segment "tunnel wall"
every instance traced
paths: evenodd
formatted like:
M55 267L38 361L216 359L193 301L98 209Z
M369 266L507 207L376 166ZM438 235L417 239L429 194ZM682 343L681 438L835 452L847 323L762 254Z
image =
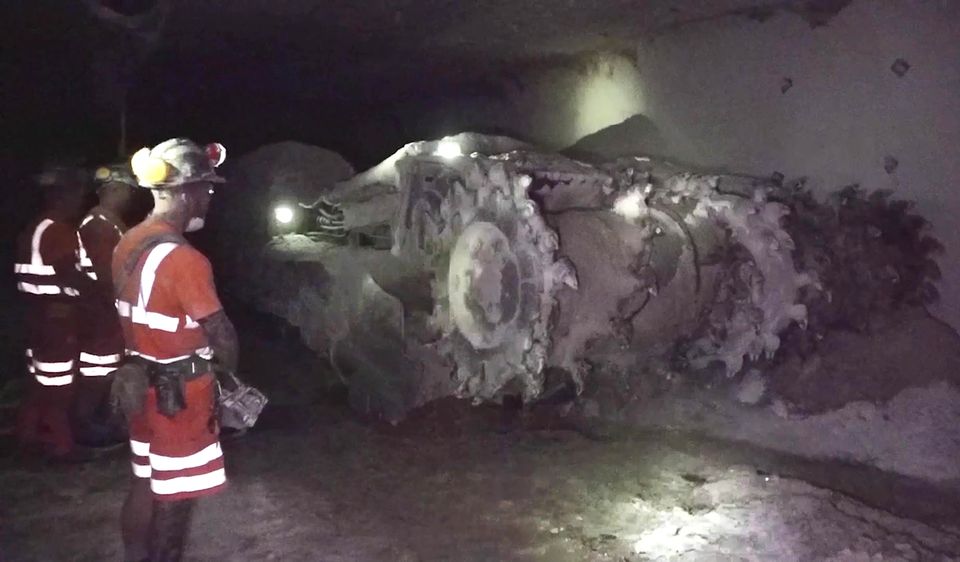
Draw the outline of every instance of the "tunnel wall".
M956 328L960 327L960 205L956 184L960 167L960 2L857 1L842 11L824 27L812 28L806 21L790 14L778 14L763 23L739 17L692 24L643 41L637 49L637 66L643 81L644 107L663 135L673 156L691 163L765 175L779 170L788 177L808 176L813 186L826 191L854 182L870 189L891 189L897 197L916 200L919 211L933 222L936 234L948 251L939 261L944 275L940 288L943 299L933 310ZM900 58L911 66L901 78L890 67ZM897 159L896 170L888 174L884 165L887 156Z

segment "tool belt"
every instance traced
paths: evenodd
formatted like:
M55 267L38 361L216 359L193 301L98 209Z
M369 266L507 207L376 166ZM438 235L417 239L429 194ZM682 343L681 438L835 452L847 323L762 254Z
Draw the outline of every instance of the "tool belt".
M158 363L131 355L116 373L111 394L115 408L123 412L127 418L142 411L147 389L151 386L155 388L158 413L171 418L186 407L185 383L211 372L216 374L216 403L218 407L218 418L221 426L241 430L253 427L268 402L267 397L257 389L241 382L234 374L216 369L216 365L211 361L195 356L167 364Z
M155 387L156 395L157 409L163 415L171 418L186 407L185 388L185 383L196 378L214 371L214 365L212 361L195 356L190 357L170 363L158 363L134 356L127 359L143 369L146 375L150 386Z

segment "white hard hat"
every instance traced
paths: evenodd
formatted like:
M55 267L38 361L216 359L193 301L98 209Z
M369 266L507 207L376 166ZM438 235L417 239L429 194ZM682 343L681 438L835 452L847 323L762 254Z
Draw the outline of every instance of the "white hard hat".
M215 168L225 161L226 151L222 144L212 143L202 147L187 138L175 138L163 142L151 149L143 148L136 152L131 159L131 167L140 186L158 189L174 187L189 183L203 181L221 183L226 180L216 174Z

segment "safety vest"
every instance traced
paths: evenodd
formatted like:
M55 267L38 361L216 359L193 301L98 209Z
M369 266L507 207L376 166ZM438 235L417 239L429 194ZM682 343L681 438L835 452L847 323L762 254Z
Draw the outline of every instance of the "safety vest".
M77 253L77 269L85 274L92 280L97 281L98 279L97 275L82 238L81 233L84 227L94 220L101 220L107 223L117 232L118 236L122 236L122 231L117 225L101 214L90 214L85 217L81 223L77 231L78 248Z
M150 249L140 271L136 303L121 299L116 299L116 308L121 319L127 320L133 324L132 329L141 331L145 330L157 332L151 339L161 340L175 336L199 340L205 340L199 323L186 314L174 314L172 304L151 302L158 269L163 262L177 247L178 243L164 242ZM158 357L141 350L128 348L127 353L160 363L170 363L187 358L195 354L206 359L213 358L213 350L208 346L204 346L188 354L172 357Z
M58 296L75 297L79 296L78 290L67 285L51 264L45 263L41 252L41 245L44 233L55 222L48 218L39 222L35 228L31 239L29 263L19 262L15 264L14 269L16 276L18 290L22 293L41 296Z

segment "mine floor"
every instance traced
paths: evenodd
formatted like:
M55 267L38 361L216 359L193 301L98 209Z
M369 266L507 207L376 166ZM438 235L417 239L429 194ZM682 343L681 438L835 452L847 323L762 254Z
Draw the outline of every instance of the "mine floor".
M255 432L224 442L231 485L225 494L202 501L194 519L187 559L212 561L313 560L345 561L628 560L851 560L960 560L960 492L860 466L807 460L687 434L642 432L578 424L547 411L509 417L498 409L445 400L424 408L396 427L360 418L344 407L342 396L325 382L322 365L307 351L255 319L244 318L246 375L270 393L274 402ZM120 453L80 466L28 466L18 460L5 436L0 469L0 555L1 561L121 560L117 517L129 476L129 461Z

